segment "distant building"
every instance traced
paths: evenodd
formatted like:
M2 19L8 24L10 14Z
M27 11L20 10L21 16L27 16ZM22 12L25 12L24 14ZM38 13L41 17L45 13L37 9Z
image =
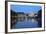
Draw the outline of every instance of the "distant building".
M29 15L30 17L34 17L34 13L30 13Z

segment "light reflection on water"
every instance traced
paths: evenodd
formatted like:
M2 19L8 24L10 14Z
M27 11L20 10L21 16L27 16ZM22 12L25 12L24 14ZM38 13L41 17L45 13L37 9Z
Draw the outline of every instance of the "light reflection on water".
M37 28L38 27L38 23L36 19L29 19L27 20L19 20L21 21L18 20L15 25L16 26L12 28Z
M32 23L38 23L35 19L31 19Z

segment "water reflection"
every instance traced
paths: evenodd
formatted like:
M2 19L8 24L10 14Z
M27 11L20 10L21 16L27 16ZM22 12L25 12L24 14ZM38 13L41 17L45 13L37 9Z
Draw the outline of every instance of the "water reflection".
M26 21L30 21L28 22L32 21L32 23L35 22L39 22L34 18L30 18L26 17L28 18L22 17L24 18L20 17L16 20L19 22Z
M19 18L18 20L17 18L16 24L12 27L15 28L37 28L38 27L38 23L37 19L33 18L28 19L30 18L26 19L28 18L24 19L26 18Z

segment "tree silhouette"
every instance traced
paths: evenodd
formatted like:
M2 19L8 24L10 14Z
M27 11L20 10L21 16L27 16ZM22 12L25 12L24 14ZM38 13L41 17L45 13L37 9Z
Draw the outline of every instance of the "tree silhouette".
M12 10L11 11L11 28L12 30L13 26L15 27L16 22L14 21L18 18L14 17L17 16L17 13ZM12 18L12 16L13 16L13 17Z
M42 25L42 20L41 22L42 18L41 19L42 15L42 11L41 8L38 12L38 27L41 27Z

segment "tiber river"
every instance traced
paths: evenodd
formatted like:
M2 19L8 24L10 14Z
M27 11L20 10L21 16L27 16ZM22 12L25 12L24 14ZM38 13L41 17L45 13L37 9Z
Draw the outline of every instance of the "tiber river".
M12 28L18 29L19 28L37 28L38 26L38 21L36 19L30 18L32 19L20 19L19 21L19 18L16 22L16 23Z

